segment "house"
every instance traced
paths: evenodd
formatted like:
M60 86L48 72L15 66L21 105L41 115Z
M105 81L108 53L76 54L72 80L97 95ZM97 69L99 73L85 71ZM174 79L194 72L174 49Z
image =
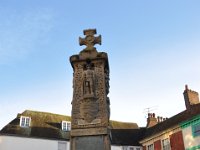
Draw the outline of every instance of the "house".
M70 150L70 141L69 143L70 137L71 122L71 117L69 116L60 115L51 113L27 110L22 113L17 115L17 117L15 118L3 128L0 132L0 150L9 150L14 149L19 150L17 149L24 150L28 149L31 150L41 150L45 149L52 150ZM140 129L136 123L131 123L115 121L110 121L111 133L111 145L112 143L111 150L142 150L141 144L138 142L138 138L141 138L143 129Z
M185 121L180 124L182 131L184 146L186 150L193 150L200 149L200 115L198 115L193 117L192 118L192 119ZM200 108L195 108L198 109Z
M112 138L111 142L112 146L111 144L111 150L142 150L142 148L139 142L139 138L140 140L143 136L145 129L146 128L139 128L137 129L112 129L111 132L111 137L112 135L111 140Z
M26 150L24 149L35 150L45 149L52 150L64 150L69 149L70 128L70 122L71 118L67 116L54 114L51 113L41 112L27 110L22 113L17 115L17 117L4 127L0 132L0 149L5 150L9 150L13 149L20 150Z
M155 114L149 114L147 120L147 127L144 135L142 140L140 140L140 142L143 146L143 150L185 150L183 149L190 150L195 150L199 148L200 146L200 105L199 100L198 93L194 91L188 89L187 85L185 88L184 95L185 102L186 106L186 110L170 118L166 118L158 117L156 118Z

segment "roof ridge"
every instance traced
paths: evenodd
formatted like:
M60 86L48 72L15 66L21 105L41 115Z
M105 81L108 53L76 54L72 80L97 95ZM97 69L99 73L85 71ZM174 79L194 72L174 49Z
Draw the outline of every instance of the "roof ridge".
M35 113L40 113L52 115L56 115L66 117L70 117L71 119L71 116L70 115L66 115L54 113L42 111L32 110L26 109L28 110L24 110L21 114L23 115L23 114L28 112Z
M122 123L127 123L136 124L138 123L132 122L121 121L111 120L110 121Z

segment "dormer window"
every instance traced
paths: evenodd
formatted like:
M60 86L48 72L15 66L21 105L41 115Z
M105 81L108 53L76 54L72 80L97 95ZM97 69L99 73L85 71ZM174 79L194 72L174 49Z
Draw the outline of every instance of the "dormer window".
M65 131L70 131L71 129L71 122L67 121L62 121L62 130Z
M30 126L31 118L30 117L22 116L20 118L20 126L23 127L29 127Z

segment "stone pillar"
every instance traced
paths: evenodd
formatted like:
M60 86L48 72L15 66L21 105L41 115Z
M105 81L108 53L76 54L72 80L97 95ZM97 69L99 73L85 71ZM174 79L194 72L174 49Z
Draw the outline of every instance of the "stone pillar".
M101 36L95 37L96 31L95 29L89 29L84 31L85 38L79 38L80 45L86 45L86 48L77 55L70 56L70 61L73 68L73 90L72 111L71 118L72 116L71 126L72 124L70 144L71 150L111 150L110 141L109 119L110 115L110 104L109 99L107 96L109 92L109 70L108 57L106 53L102 52L98 52L94 46L96 43L101 44Z

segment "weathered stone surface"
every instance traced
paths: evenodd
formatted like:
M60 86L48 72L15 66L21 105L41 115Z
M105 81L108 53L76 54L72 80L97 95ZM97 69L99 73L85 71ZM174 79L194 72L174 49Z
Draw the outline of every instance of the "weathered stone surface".
M102 136L90 136L78 137L72 138L72 141L74 142L71 143L73 146L75 150L110 150L110 141L108 136L100 135Z
M85 45L86 45L86 48L81 51L79 55L81 59L91 59L97 57L98 53L95 47L93 46L96 44L100 44L101 46L101 35L100 35L96 37L93 35L96 34L96 29L87 29L89 30L84 30L83 34L87 36L84 38L79 37L79 42L80 46Z
M106 53L102 52L98 52L94 46L96 44L101 44L101 36L95 37L94 36L96 33L96 29L84 30L85 38L79 38L80 45L86 45L86 48L81 51L78 55L74 55L70 57L70 61L74 71L73 76L73 89L72 112L72 117L71 146L71 150L76 150L80 148L82 150L86 149L105 150L110 150L109 131L110 104L110 100L107 96L109 92L109 70L108 57ZM103 143L98 146L93 147L95 142Z
M104 59L99 59L97 60L90 60L90 64L89 65L93 66L92 69L91 73L92 79L86 78L88 79L85 79L85 75L88 70L86 70L86 65L88 65L88 61L81 61L73 62L74 70L73 88L74 88L73 94L72 107L72 128L79 128L96 127L97 125L95 124L88 124L91 122L95 119L99 119L102 122L98 125L106 127L109 125L109 104L107 95L109 86L108 83L108 71L105 71L106 61L108 60ZM85 120L85 123L86 122L84 126L79 124L80 120Z
M103 136L87 136L89 137L85 136L87 137L78 137L75 142L75 146L76 144L75 149L78 150L102 150L104 149L104 145Z
M110 133L110 130L107 128L89 128L87 129L79 129L73 130L71 131L71 135L72 137L77 136L82 136L97 135L106 135Z

